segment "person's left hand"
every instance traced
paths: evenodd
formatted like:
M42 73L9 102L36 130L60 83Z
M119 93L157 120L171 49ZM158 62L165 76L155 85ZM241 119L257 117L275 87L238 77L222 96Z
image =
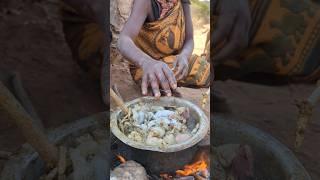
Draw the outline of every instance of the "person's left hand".
M236 57L238 55L248 46L249 39L249 35L251 23L251 16L249 4L249 0L222 0L218 1L216 0L216 3L219 2L217 6L213 11L213 13L218 15L217 23L212 36L212 43L215 50L214 55L214 63L219 63L225 60Z
M177 54L176 61L174 63L174 68L175 76L177 81L184 79L188 75L188 71L189 67L188 58L184 55L183 54L179 54L178 56Z

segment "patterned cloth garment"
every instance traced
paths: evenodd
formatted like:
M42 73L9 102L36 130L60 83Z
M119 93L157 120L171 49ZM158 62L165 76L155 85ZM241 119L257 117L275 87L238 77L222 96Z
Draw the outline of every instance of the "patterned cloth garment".
M275 77L289 79L294 82L313 82L320 78L320 10L318 5L315 1L307 0L249 0L253 23L250 30L250 38L249 47L237 58L228 60L221 64L215 66L216 79L223 79L254 78L251 74L259 74L274 75ZM216 23L216 17L213 22Z
M185 2L178 1L176 5L163 17L155 21L145 23L139 33L139 34L135 40L135 44L143 51L154 59L162 61L169 65L172 69L176 57L182 49L184 44L185 38L185 21L182 3L183 4ZM210 83L210 63L203 56L193 55L189 60L189 69L187 77L183 80L177 83L179 86L198 87L208 87ZM130 71L135 81L141 80L143 73L142 69L139 68L132 64L130 64Z
M157 0L157 3L158 1L161 7L160 18L161 18L165 17L170 10L176 5L177 1L178 0Z

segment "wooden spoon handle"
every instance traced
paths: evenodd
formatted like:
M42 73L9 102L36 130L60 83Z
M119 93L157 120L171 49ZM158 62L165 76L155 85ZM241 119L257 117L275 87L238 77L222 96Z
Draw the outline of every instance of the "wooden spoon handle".
M110 88L110 95L115 102L121 109L125 114L128 114L129 112L128 108L126 107L124 102L122 100L113 90L113 89Z
M0 109L7 113L9 117L15 124L19 129L22 134L26 140L39 154L42 159L46 162L49 167L56 165L58 158L58 150L54 145L49 142L45 134L34 122L29 114L25 110L8 89L4 86L2 82L0 82Z

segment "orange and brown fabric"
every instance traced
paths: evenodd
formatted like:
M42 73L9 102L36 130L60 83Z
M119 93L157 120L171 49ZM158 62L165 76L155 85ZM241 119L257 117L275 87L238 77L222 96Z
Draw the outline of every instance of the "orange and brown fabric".
M293 80L302 81L314 81L320 78L320 11L319 6L310 0L296 1L298 0L250 0L253 23L251 27L249 48L238 58L226 61L222 64L215 66L216 76L217 79L232 78L237 78L241 76L246 76L250 78L250 73L259 73L270 74L282 77L287 77Z
M176 3L166 14L155 21L151 22L146 22L143 26L135 40L135 43L140 49L153 58L157 60L160 60L166 63L171 67L175 60L176 56L180 52L183 47L185 38L185 23L184 14L183 10L182 3L189 3L189 1L176 1ZM186 79L177 83L182 86L203 87L209 86L210 69L210 65L208 61L206 61L204 57L193 55L189 60L189 73ZM132 64L130 68L131 73L135 81L139 81L142 77L143 71Z
M179 53L183 46L185 35L185 26L184 15L182 5L184 3L190 4L190 0L152 0L154 13L157 20L153 22L145 23L138 36L135 41L138 47L142 49L146 53L155 59L161 60L171 65L175 59L175 55ZM82 69L93 75L94 77L99 78L103 57L103 32L97 24L82 16L74 9L62 2L61 6L63 29L66 40L72 52L73 57ZM179 83L178 85L200 87L209 86L209 82L210 66L208 62L205 62L204 58L199 56L194 55L189 61L190 63L189 74L187 78ZM131 65L130 69L134 79L137 81L142 77L142 70Z

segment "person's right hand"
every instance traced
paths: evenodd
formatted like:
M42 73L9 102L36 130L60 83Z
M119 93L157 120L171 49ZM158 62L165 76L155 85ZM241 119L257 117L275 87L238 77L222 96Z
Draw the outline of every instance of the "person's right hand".
M177 87L177 82L175 76L173 72L168 66L167 64L161 61L153 60L147 60L149 61L145 61L141 67L143 71L142 83L141 84L142 93L143 95L147 95L148 91L148 87L152 88L153 95L157 98L161 97L160 89L160 85L167 96L171 96L173 94L172 93L171 89L175 90Z

